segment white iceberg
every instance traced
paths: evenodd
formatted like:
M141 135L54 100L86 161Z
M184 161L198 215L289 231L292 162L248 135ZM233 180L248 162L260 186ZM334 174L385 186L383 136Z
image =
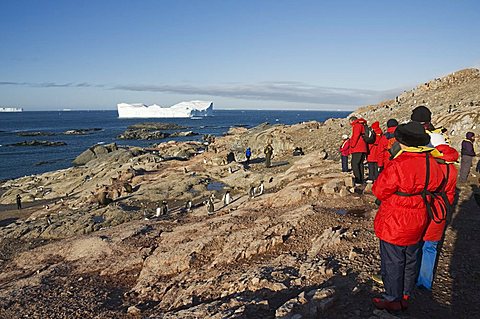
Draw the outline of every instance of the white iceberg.
M117 107L119 118L185 118L209 116L213 115L213 101L190 101L188 102L181 102L169 107L163 107L156 104L150 105L121 103L117 104Z

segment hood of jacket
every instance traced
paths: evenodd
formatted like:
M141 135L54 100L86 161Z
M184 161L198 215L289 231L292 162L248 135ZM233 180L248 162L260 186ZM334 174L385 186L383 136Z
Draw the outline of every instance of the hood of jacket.
M368 122L364 119L362 118L360 118L352 122L351 123L352 127L353 126L357 124L361 124L363 125L367 123Z
M443 159L445 162L450 163L457 162L459 158L459 154L457 150L448 145L444 144L443 145L439 145L435 148L442 154L436 157Z

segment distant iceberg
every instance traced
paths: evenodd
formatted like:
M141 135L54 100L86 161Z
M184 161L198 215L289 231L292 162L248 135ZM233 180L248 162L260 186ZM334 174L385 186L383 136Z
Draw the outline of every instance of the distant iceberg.
M169 107L162 107L156 104L151 105L119 103L117 107L119 118L185 118L209 116L213 115L213 102L209 101L191 101L187 102L181 102Z

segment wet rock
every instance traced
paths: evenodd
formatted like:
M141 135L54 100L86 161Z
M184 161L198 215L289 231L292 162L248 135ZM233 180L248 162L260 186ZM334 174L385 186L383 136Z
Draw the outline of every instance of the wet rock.
M6 144L6 146L22 146L20 147L27 146L35 146L50 147L63 146L67 144L65 142L55 141L48 141L34 140L32 141L26 141L10 144Z

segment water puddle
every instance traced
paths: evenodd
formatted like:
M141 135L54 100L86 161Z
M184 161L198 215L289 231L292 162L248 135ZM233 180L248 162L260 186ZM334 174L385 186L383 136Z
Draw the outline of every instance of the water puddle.
M207 190L212 191L220 191L224 189L227 185L223 183L219 182L210 182L207 186Z
M102 216L94 216L93 215L92 220L94 223L95 224L99 224L104 222L105 220L106 219Z
M350 215L348 216L360 217L364 217L366 214L366 210L362 208L356 208L352 209L338 209L334 211L337 214L343 216Z

